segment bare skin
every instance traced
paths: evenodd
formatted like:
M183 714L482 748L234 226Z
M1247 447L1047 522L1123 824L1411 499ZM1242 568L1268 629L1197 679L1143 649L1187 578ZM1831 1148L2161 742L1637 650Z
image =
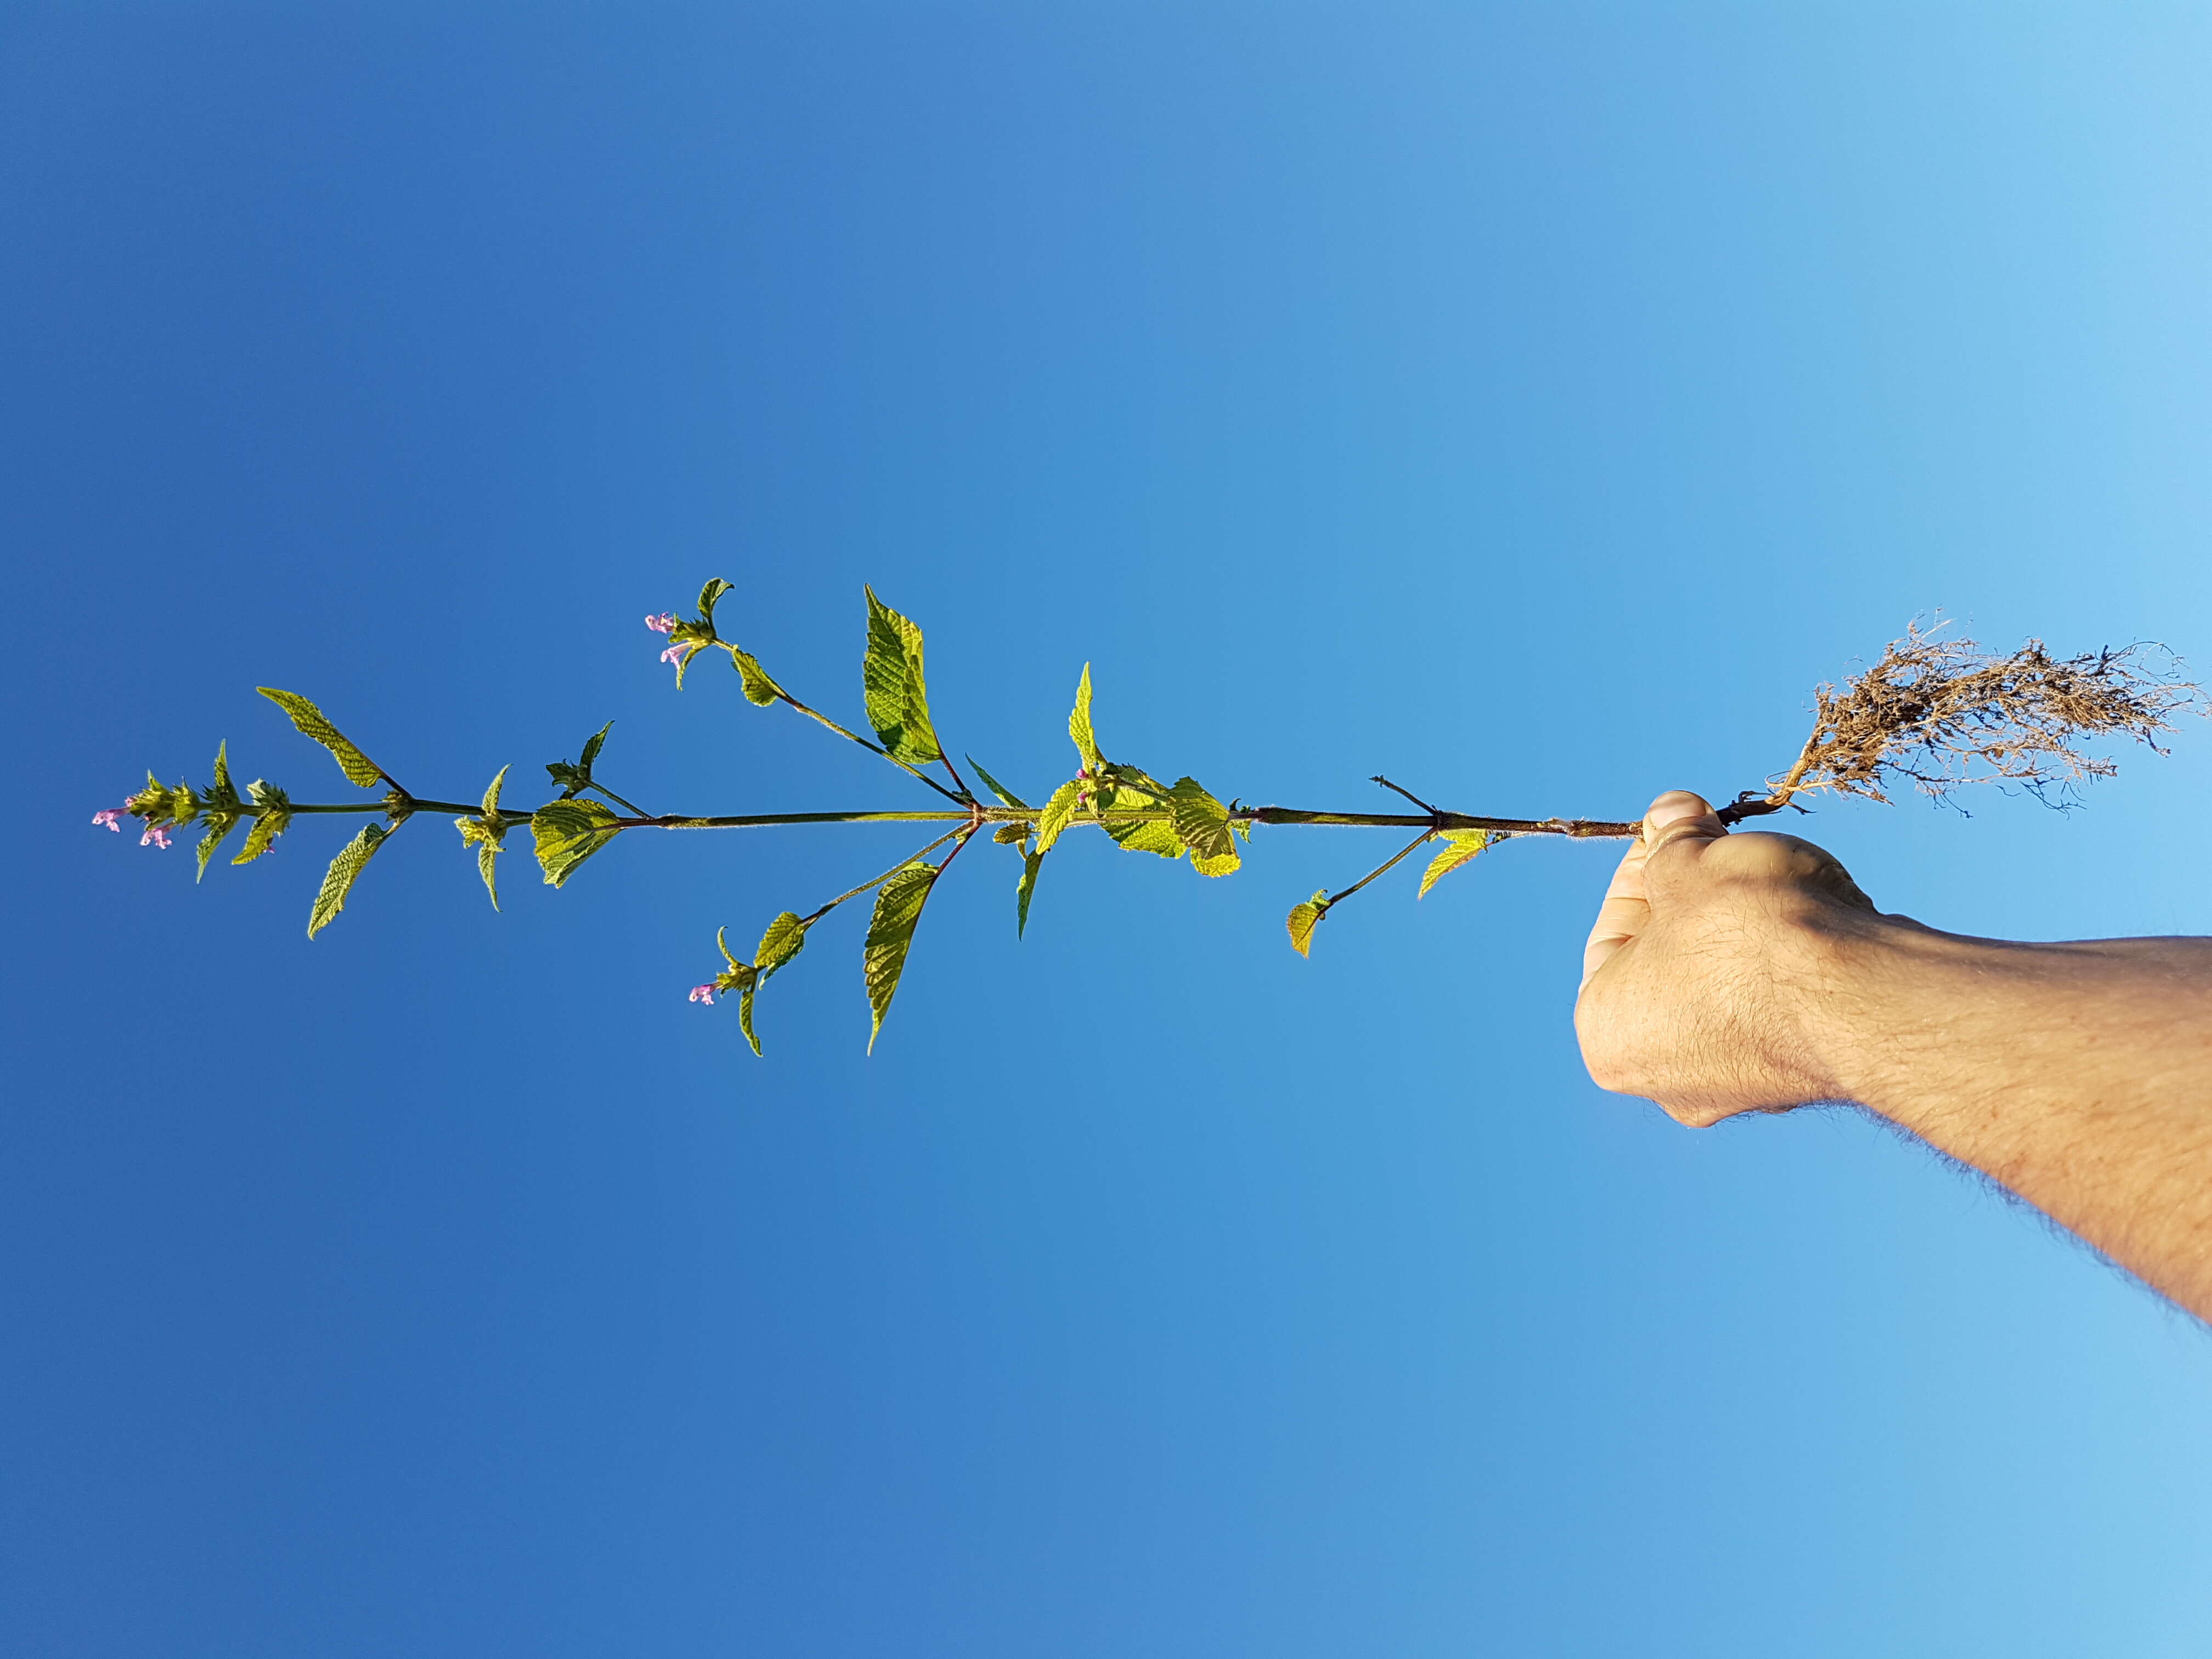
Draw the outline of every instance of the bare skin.
M1727 831L1698 795L1675 791L1656 799L1609 889L1588 944L1576 1022L1585 1061L1601 1087L1651 1098L1680 1123L1705 1127L1734 1115L1840 1099L1856 1102L1989 1175L2197 1315L2212 1321L2212 939L2173 937L2033 945L1948 934L1875 909L1841 866L1820 848L1790 836Z

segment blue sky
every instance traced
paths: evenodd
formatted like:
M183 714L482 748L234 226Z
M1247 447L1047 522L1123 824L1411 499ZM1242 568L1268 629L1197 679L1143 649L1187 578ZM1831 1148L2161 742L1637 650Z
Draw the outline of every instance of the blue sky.
M1382 809L1377 770L1462 811L1628 816L1668 786L1731 793L1788 762L1814 686L1938 606L1994 644L2157 640L2212 662L2208 21L2185 7L772 6L769 7L14 7L0 22L5 675L21 805L8 815L0 1540L9 1648L25 1654L1544 1655L2201 1654L2212 1638L2212 1354L2201 1331L2022 1212L1855 1115L1812 1113L1693 1134L1587 1083L1569 1024L1575 963L1612 856L1603 847L1511 843L1415 904L1408 870L1344 907L1300 962L1282 913L1395 849L1382 833L1263 830L1230 881L1073 841L1053 857L1018 946L1009 855L978 846L940 889L872 1059L854 920L825 928L761 1000L766 1059L683 994L779 909L815 905L918 841L896 830L627 838L556 894L510 856L498 915L448 826L411 824L318 940L301 931L334 833L304 823L262 863L208 873L86 825L151 768L203 781L215 746L307 799L349 791L252 687L299 689L420 793L470 796L503 763L520 787L611 717L604 775L631 798L692 811L921 805L920 787L709 672L678 697L638 620L728 576L724 623L802 697L857 722L864 580L925 626L939 731L1025 792L1066 775L1066 702L1090 660L1108 751L1254 801ZM1808 824L1883 905L1955 930L2032 938L2212 930L2203 856L2212 732L2194 728L2065 816L2015 799L1826 807Z

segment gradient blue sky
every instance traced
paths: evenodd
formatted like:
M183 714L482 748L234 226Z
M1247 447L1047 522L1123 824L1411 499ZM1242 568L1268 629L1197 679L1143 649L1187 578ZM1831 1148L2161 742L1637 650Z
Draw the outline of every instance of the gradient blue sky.
M903 833L631 837L555 894L514 854L496 915L448 825L411 825L319 940L301 933L334 832L305 824L252 868L210 872L88 828L144 770L204 779L215 744L304 798L347 790L252 687L296 687L426 794L532 777L612 717L605 775L647 805L724 811L913 804L919 788L709 672L679 699L638 619L728 575L725 622L800 695L855 718L864 580L925 624L939 729L1018 788L1065 776L1067 696L1090 659L1109 750L1255 801L1379 807L1378 769L1464 811L1629 816L1666 786L1733 792L1795 752L1811 688L1937 605L1994 642L2161 640L2212 663L2212 19L2185 6L837 5L10 7L0 20L0 524L14 573L0 633L18 795L4 836L6 1150L0 1160L0 1639L21 1655L1549 1656L2202 1655L2212 1639L2212 1347L2202 1332L2023 1212L1856 1115L1814 1113L1693 1134L1587 1083L1568 1017L1578 946L1613 858L1604 847L1513 843L1415 905L1407 870L1331 918L1309 963L1285 946L1283 911L1392 850L1382 834L1265 831L1228 882L1077 842L1054 856L1018 947L1007 854L977 847L939 891L872 1060L853 923L830 926L762 1000L767 1059L683 994L738 939L895 860ZM2067 817L1992 794L1973 813L1838 805L1808 823L1885 905L1955 929L2026 937L2211 930L2212 731L2191 730Z

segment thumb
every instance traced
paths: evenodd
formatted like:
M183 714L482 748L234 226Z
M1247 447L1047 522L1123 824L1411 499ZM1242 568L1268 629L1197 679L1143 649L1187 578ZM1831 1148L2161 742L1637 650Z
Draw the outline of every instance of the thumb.
M1729 833L1706 800L1691 791L1677 790L1662 793L1650 805L1644 818L1641 840L1645 851L1647 866L1669 854L1669 848L1679 848L1670 855L1674 860L1697 855L1706 843L1723 838Z

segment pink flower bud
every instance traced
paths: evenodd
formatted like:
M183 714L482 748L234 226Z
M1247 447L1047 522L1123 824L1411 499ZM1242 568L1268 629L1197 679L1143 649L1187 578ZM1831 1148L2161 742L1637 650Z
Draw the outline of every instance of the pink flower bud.
M149 825L142 836L140 845L143 847L151 844L165 851L172 845L170 833L166 827L156 825Z
M715 1000L715 985L710 981L693 988L690 991L688 999L690 1002L711 1005Z
M93 815L91 822L96 826L102 826L115 833L120 833L119 819L127 809L118 808L104 810Z
M681 642L670 647L661 653L659 660L681 667L690 653L697 647L693 642Z
M670 633L677 624L678 619L672 612L645 617L645 624L650 630L665 635Z

